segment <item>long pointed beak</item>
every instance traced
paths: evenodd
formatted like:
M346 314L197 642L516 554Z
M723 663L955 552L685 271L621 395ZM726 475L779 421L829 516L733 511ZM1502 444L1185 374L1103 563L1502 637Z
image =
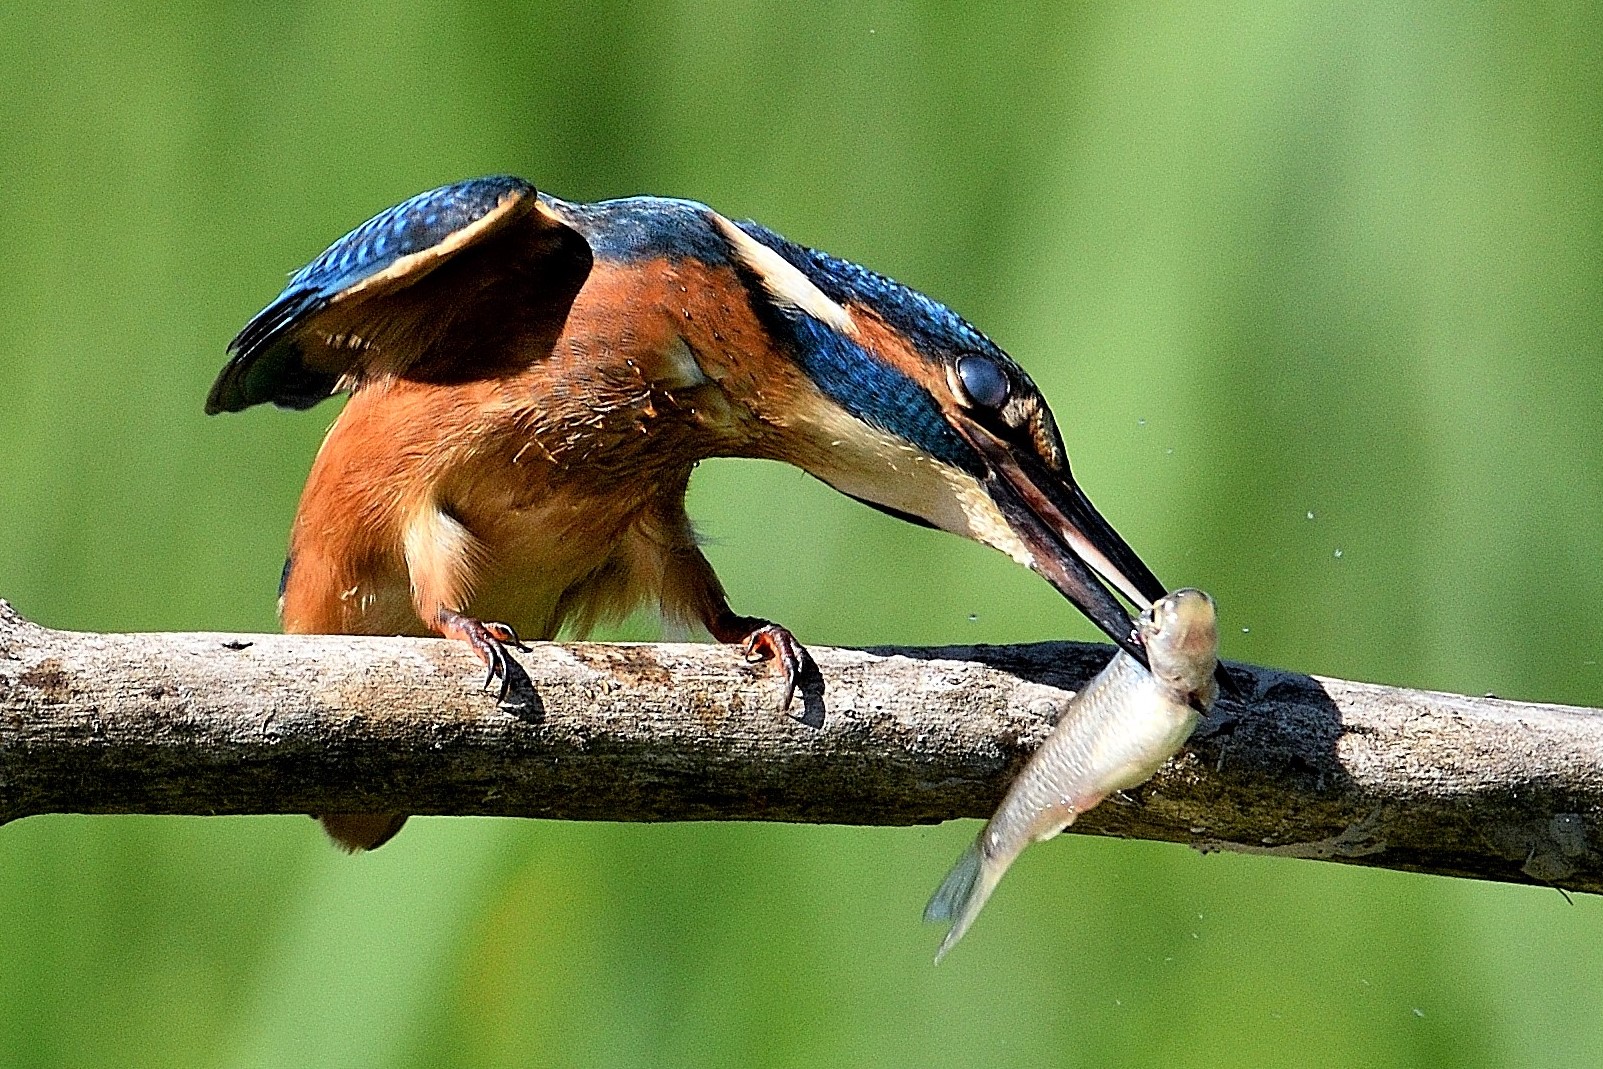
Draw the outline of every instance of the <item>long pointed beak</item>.
M1102 579L1143 610L1167 592L1157 578L1099 513L1067 472L1053 473L1033 456L1015 450L981 426L960 419L957 429L979 452L990 470L983 484L1005 519L1032 554L1036 570L1125 651L1146 665L1146 652L1133 636L1130 616Z

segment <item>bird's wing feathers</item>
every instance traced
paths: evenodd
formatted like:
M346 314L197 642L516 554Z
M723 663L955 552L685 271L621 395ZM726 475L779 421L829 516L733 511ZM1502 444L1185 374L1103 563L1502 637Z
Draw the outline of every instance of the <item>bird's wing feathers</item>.
M345 384L373 374L405 374L444 379L468 379L528 357L529 347L554 338L592 264L588 244L541 203L533 186L512 176L472 179L423 193L375 216L339 240L293 276L280 296L251 320L230 345L230 358L207 397L206 412L235 411L266 401L287 408L308 408Z

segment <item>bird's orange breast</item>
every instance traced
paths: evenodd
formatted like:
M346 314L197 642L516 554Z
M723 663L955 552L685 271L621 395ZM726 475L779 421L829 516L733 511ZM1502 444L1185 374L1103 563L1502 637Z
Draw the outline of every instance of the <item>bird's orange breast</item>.
M316 458L295 523L282 609L285 630L358 633L427 632L414 606L420 591L437 591L477 617L507 620L531 637L552 637L567 617L624 613L661 583L638 547L642 532L679 518L690 469L706 456L762 454L764 426L751 405L807 386L773 347L736 282L725 268L666 261L649 266L597 264L549 351L534 353L513 372L454 384L379 377L361 384L337 418ZM587 584L606 605L584 606Z

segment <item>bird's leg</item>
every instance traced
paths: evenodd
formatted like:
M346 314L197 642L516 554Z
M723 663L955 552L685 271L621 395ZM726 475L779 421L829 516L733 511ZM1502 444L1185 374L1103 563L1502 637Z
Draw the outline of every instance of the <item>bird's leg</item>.
M441 608L436 614L432 625L442 636L466 641L487 668L486 689L496 679L500 679L499 700L505 700L510 683L507 646L526 652L530 649L520 641L514 629L508 624L497 622L485 622L452 610Z
M403 544L414 606L420 619L438 634L467 642L487 669L485 688L498 678L501 682L499 698L505 701L510 684L508 646L526 650L510 624L484 621L461 612L458 607L466 607L485 550L475 537L445 505L431 497L411 515L403 532Z
M650 516L641 530L653 552L662 554L660 599L665 618L700 623L716 641L741 646L750 661L773 660L783 673L783 689L779 709L788 711L803 675L817 671L809 653L789 630L766 619L738 615L731 610L725 591L711 565L697 545L691 525L683 510L681 489L680 496L666 501L657 513Z
M748 660L755 662L772 658L784 673L784 687L779 709L789 710L801 675L815 666L806 649L787 628L764 619L737 615L725 605L719 613L707 622L709 632L720 642L742 645Z

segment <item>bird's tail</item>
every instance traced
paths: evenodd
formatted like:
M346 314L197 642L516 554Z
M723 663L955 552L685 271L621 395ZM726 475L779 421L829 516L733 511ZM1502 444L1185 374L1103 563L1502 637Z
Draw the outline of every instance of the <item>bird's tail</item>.
M988 863L981 850L980 839L976 839L959 858L929 901L922 916L925 921L951 921L951 927L934 957L937 964L963 936L1000 880L1007 867L1006 863L992 860Z
M319 814L317 818L332 841L342 850L351 853L377 849L399 832L408 818L405 814L340 814Z

